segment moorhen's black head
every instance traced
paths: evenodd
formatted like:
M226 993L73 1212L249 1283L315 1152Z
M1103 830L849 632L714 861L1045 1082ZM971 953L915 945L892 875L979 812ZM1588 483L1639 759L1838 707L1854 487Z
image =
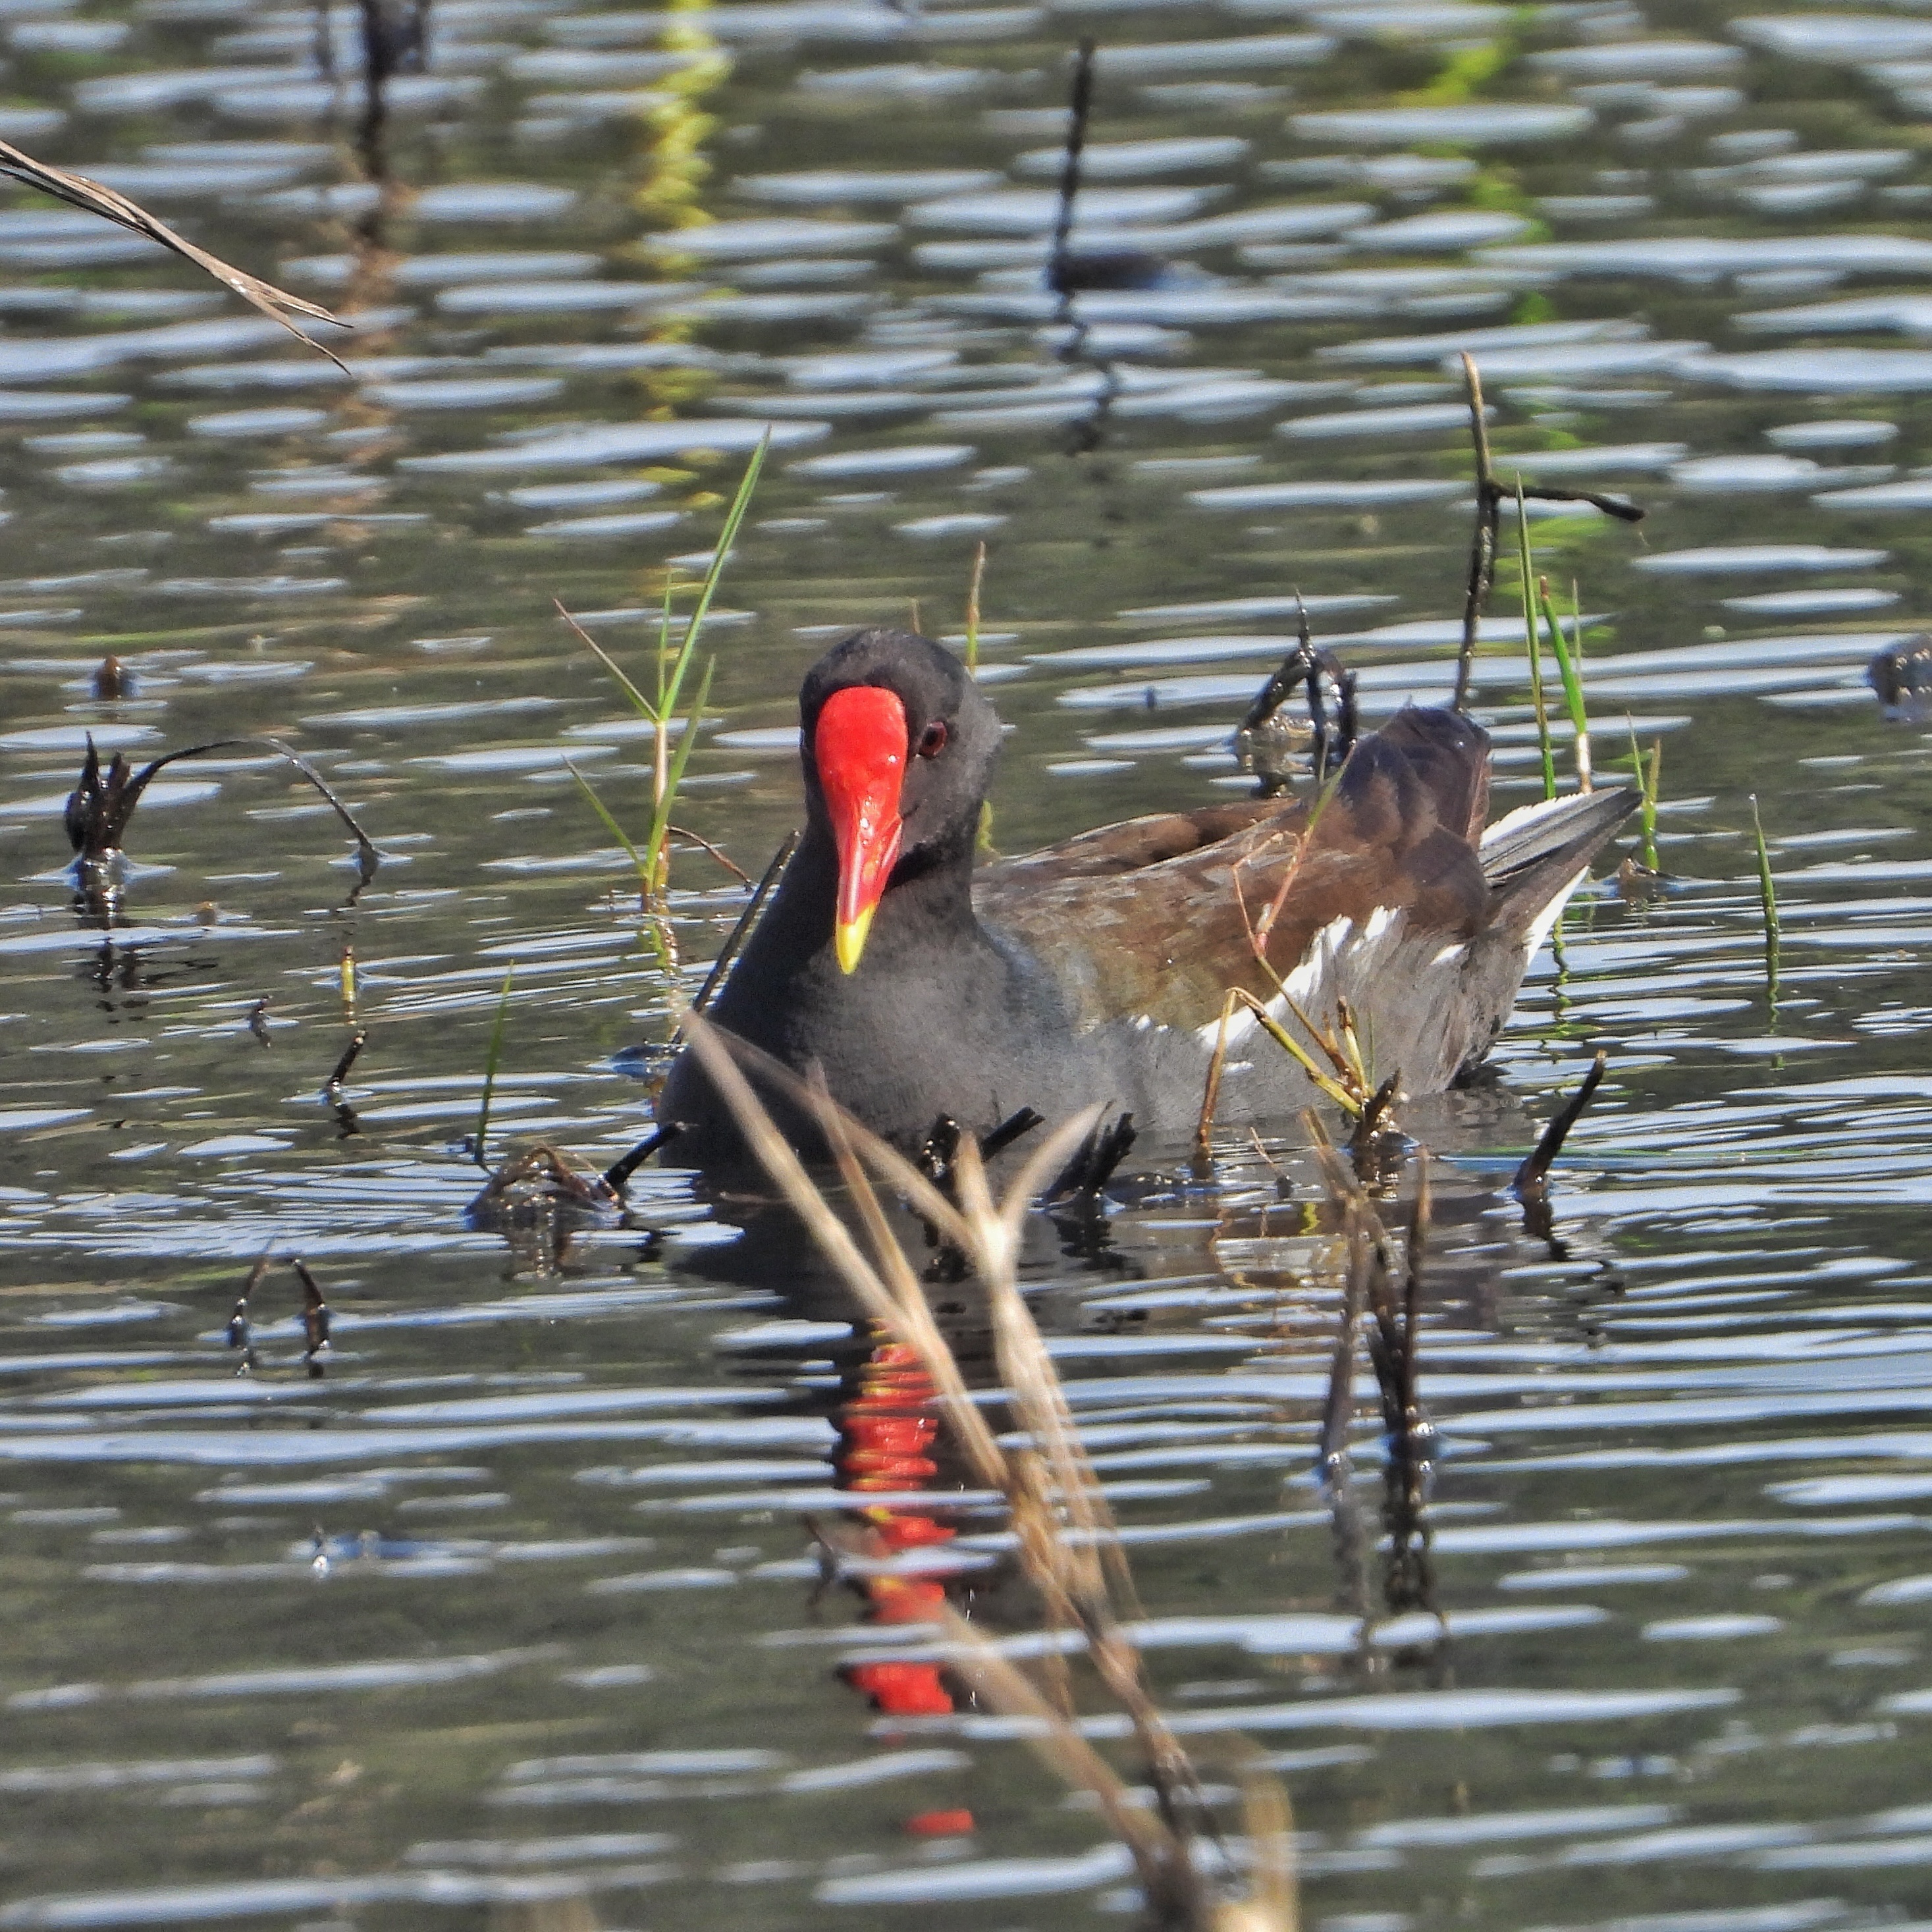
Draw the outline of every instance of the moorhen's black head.
M945 864L969 864L986 788L1000 745L1000 722L958 661L938 644L910 632L880 628L857 631L832 647L807 674L800 692L802 758L809 818L835 839L839 860L835 946L843 970L856 968L873 914L886 890Z

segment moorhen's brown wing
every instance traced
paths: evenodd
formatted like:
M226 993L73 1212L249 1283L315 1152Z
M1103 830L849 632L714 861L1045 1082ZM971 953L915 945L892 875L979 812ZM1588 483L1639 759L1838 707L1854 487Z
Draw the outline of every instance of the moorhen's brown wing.
M1228 988L1238 986L1266 1000L1277 986L1255 956L1251 932L1282 895L1267 938L1267 956L1275 974L1287 977L1322 929L1344 918L1363 928L1378 912L1406 914L1407 928L1439 947L1474 938L1490 910L1490 895L1477 848L1488 796L1488 740L1480 728L1444 712L1406 710L1358 748L1310 830L1308 807L1293 800L1250 800L1136 819L985 869L975 878L974 900L982 915L1033 951L1063 986L1083 1027L1144 1016L1159 1024L1194 1030L1215 1020Z

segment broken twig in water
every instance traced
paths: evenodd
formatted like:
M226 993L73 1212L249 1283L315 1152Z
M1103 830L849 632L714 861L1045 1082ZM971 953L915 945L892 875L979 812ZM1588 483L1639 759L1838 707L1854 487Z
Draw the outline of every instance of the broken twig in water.
M251 1300L271 1267L272 1249L265 1248L254 1264L232 1310L226 1330L227 1346L243 1352L244 1358L237 1375L252 1374L256 1365L252 1347L250 1322Z
M226 749L266 747L289 762L330 806L356 842L361 878L358 891L374 878L382 855L350 811L308 761L278 739L262 736L223 739L165 752L134 773L124 754L116 751L104 773L91 733L87 736L86 758L75 789L67 800L64 820L71 847L83 866L107 863L121 850L134 812L148 784L162 769L176 761Z
M794 830L788 834L766 868L692 1003L692 1010L701 1014L706 1010L770 895L796 848L800 835Z
M316 1276L300 1255L290 1255L284 1263L295 1272L303 1291L302 1321L304 1336L304 1364L311 1378L321 1378L325 1370L322 1359L331 1345L332 1321L327 1302ZM254 1374L259 1365L253 1346L251 1324L252 1301L272 1268L272 1249L265 1249L254 1263L232 1310L225 1333L228 1347L243 1352L243 1362L236 1373L243 1376Z
M300 1256L291 1256L290 1262L304 1292L302 1316L305 1343L304 1360L311 1378L320 1378L324 1371L320 1357L330 1348L332 1321L327 1304L316 1279Z
M604 1172L602 1178L602 1186L612 1195L620 1198L630 1178L644 1161L676 1138L682 1130L679 1123L669 1123L656 1128Z
M1487 432L1486 412L1478 365L1466 351L1460 357L1468 406L1474 458L1476 502L1453 705L1460 713L1468 710L1472 694L1480 620L1492 586L1502 504L1508 494L1534 501L1586 503L1619 520L1634 524L1643 520L1646 512L1628 500L1599 492L1516 483L1507 490L1496 478Z
M707 1008L796 848L800 836L795 829L788 833L772 858L691 1004L689 1012L701 1016ZM682 1130L678 1123L669 1123L657 1127L603 1173L602 1184L614 1195L621 1196L632 1175L650 1156L674 1141Z
M1065 320L1074 292L1070 250L1076 208L1081 182L1082 162L1092 105L1093 80L1096 46L1093 38L1083 38L1078 44L1073 73L1057 208L1048 260L1048 286L1060 297L1062 320Z
M1540 1196L1546 1190L1548 1172L1575 1123L1588 1103L1604 1076L1607 1064L1607 1054L1600 1048L1575 1094L1550 1121L1534 1150L1520 1166L1510 1184L1511 1192L1526 1203L1532 1196Z
M737 882L749 888L753 884L752 878L715 844L698 834L673 824L667 826L668 834L700 848L713 860Z
M324 1095L332 1099L338 1096L351 1070L362 1052L367 1037L367 1029L359 1028L353 1034L325 1083Z

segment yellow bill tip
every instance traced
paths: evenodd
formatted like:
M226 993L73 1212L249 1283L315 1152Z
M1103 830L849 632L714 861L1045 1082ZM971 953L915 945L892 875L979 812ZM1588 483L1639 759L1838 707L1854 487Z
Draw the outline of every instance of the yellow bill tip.
M841 971L848 975L856 970L865 946L874 908L868 906L850 921L837 922L835 930L835 947Z

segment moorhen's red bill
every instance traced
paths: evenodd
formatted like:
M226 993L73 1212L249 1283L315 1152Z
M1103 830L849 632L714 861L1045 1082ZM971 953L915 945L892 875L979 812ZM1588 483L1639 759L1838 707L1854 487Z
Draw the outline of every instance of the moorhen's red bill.
M1285 1012L1279 990L1252 955L1247 925L1282 896L1268 937L1269 961L1304 1012L1324 1023L1344 995L1378 1080L1397 1071L1408 1094L1438 1092L1485 1054L1508 1015L1529 962L1597 853L1638 802L1627 789L1578 794L1520 809L1484 830L1490 778L1487 734L1460 713L1409 707L1358 746L1311 828L1306 806L1292 798L1253 799L1117 824L1025 857L974 868L981 808L1000 744L999 720L956 659L925 638L872 628L845 638L808 672L800 694L807 826L782 882L709 1012L712 1020L800 1073L818 1066L832 1096L877 1132L914 1151L943 1115L982 1136L1024 1107L1055 1120L1097 1100L1129 1112L1158 1137L1192 1130L1226 989L1240 985ZM1244 1017L1235 1024L1222 1107L1235 1118L1285 1114L1311 1096L1306 1077ZM672 1067L658 1116L681 1130L673 1159L700 1163L737 1157L737 1132L698 1063L688 1052Z

